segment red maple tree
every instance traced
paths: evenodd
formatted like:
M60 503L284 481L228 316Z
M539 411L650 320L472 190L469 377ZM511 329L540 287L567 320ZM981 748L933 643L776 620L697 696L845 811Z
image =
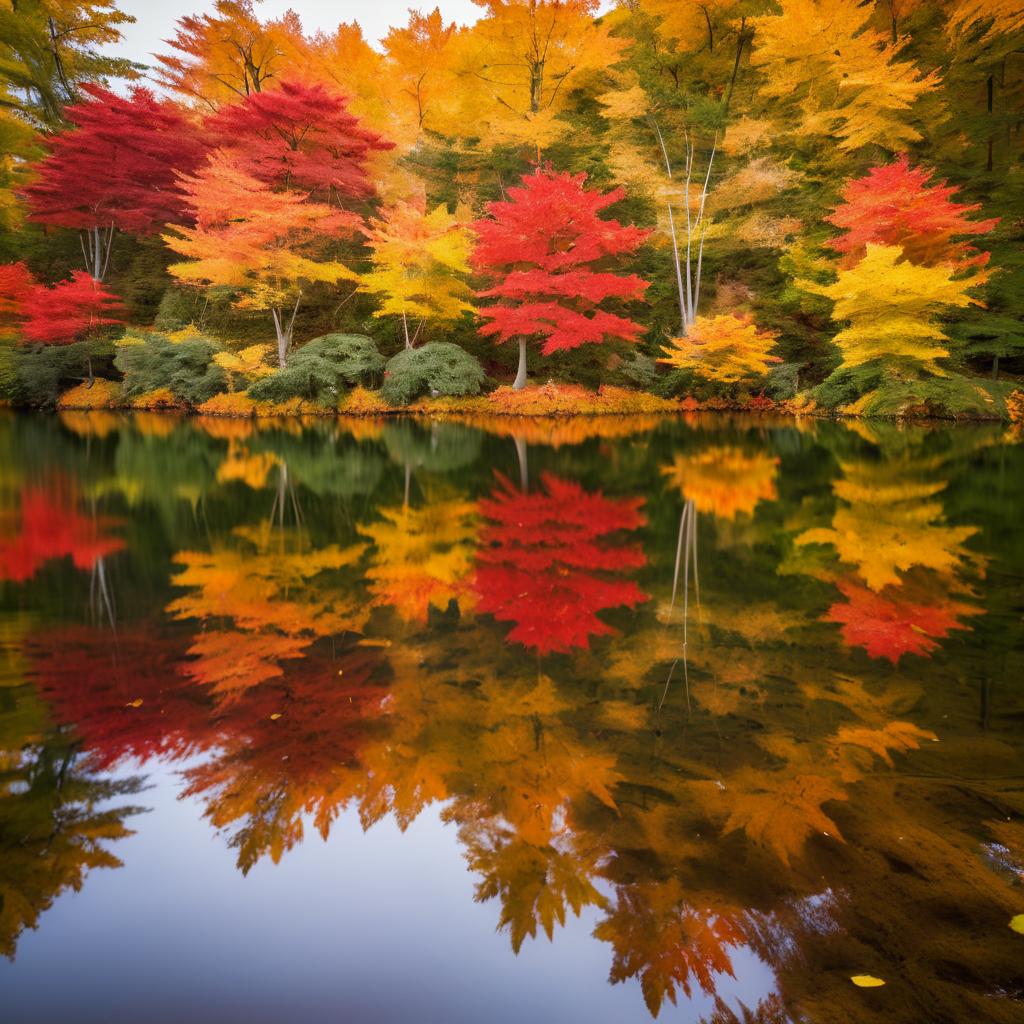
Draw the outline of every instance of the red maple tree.
M829 242L830 247L845 257L844 264L853 266L864 254L869 243L902 247L907 260L919 265L951 264L960 269L985 266L990 254L976 249L966 236L985 235L999 223L998 219L972 221L967 216L980 208L980 204L962 204L952 201L958 190L944 181L932 182L932 171L923 167L912 167L905 153L894 163L871 168L864 177L848 182L842 193L843 202L826 220L845 231L843 236Z
M29 675L53 711L56 722L73 727L94 770L105 770L126 761L145 762L157 757L180 759L221 742L212 712L213 702L209 695L181 675L180 664L185 658L186 637L156 625L141 623L119 628L115 637L108 629L69 625L31 635L25 649L30 661Z
M496 282L478 294L480 298L498 300L478 310L485 322L479 332L493 337L498 345L517 337L520 345L519 369L514 386L520 389L526 382L526 342L532 338L546 355L612 339L636 342L645 328L600 306L607 299L626 301L640 299L649 284L636 275L620 275L603 268L610 258L631 253L650 235L648 230L599 217L599 213L625 196L621 187L604 194L584 188L586 174L570 175L539 167L533 174L522 177L523 186L508 189L508 199L487 205L488 216L474 223L478 239L473 262L478 271Z
M22 300L21 310L24 320L21 330L23 340L54 344L69 344L101 327L122 322L118 314L126 312L117 296L104 290L99 283L84 271L76 271L70 280L61 281L51 287L39 284L33 285Z
M898 588L887 587L879 594L850 580L840 580L836 585L846 600L833 603L824 620L840 624L842 637L846 645L862 647L871 658L885 658L894 664L905 654L911 653L929 658L941 639L946 638L952 630L971 628L960 621L960 616L974 613L974 609L964 603L950 600L926 603L903 595Z
M244 172L269 185L321 193L325 199L362 200L375 196L376 188L367 171L367 161L373 152L392 149L393 144L365 127L347 109L346 98L319 85L285 82L271 92L253 92L242 101L222 108L206 125L215 144L231 151L236 165Z
M125 97L97 85L82 85L89 98L66 109L65 115L73 127L48 139L49 154L36 166L36 180L24 190L32 221L81 231L86 270L99 281L104 278L115 229L142 235L157 233L165 224L182 220L184 205L176 173L191 173L198 167L206 151L199 133L172 102L158 99L148 89L135 88Z
M19 326L24 318L24 301L35 284L34 277L23 262L0 265L0 338L9 337L17 332Z
M475 586L479 595L478 611L492 614L497 620L515 623L506 639L535 649L542 654L588 647L591 637L615 632L597 614L613 607L635 607L649 598L632 580L617 578L618 574L645 565L645 557L639 546L608 542L608 534L636 529L646 521L640 510L642 499L608 499L600 493L588 493L575 483L545 473L542 477L544 493L523 493L499 473L499 484L491 497L479 503L487 524L481 535Z
M100 558L124 548L124 540L107 533L117 522L106 517L81 515L77 509L77 494L73 486L63 481L57 481L45 486L22 486L18 510L4 510L0 515L0 580L23 582L31 579L48 561L69 557L76 568L83 570L91 569Z

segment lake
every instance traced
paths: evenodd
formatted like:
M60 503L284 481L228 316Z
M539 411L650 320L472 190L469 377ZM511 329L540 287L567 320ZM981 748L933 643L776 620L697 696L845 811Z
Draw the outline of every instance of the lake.
M475 423L317 419L306 422L183 419L157 414L67 413L0 418L0 986L4 1022L167 1022L645 1022L1018 1022L1024 1019L1024 935L1010 925L1024 909L1024 445L1001 425L937 427L748 418L504 420Z

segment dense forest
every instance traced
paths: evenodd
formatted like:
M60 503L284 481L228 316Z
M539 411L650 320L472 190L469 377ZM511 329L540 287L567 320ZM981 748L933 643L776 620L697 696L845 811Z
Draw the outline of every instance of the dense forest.
M1024 359L1024 7L1016 0L624 0L607 10L594 0L480 0L481 18L468 28L416 10L375 47L355 22L311 35L295 13L267 20L251 0L219 0L208 13L183 18L149 67L109 55L129 17L111 0L0 0L0 400L15 406L194 408L223 413L444 407L477 411L631 411L722 406L868 414L1020 418Z

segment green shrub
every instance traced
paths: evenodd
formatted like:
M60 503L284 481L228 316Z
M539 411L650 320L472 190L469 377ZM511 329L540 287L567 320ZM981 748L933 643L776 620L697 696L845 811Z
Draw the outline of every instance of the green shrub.
M165 289L159 304L153 326L156 330L168 332L180 330L192 324L200 325L203 321L207 299L201 292L172 285Z
M175 397L194 405L200 404L219 392L228 389L226 373L212 360L219 347L213 341L203 338L195 338L176 343L159 334L151 334L141 343L122 346L118 351L114 364L124 375L124 393L129 398L135 398L159 388L169 388Z
M315 402L325 406L335 406L347 387L358 385L371 386L378 382L384 369L384 360L371 339L362 335L328 334L313 340L291 354L286 368L276 371L253 384L248 393L253 399L281 402L297 398Z
M419 348L401 352L388 361L381 396L392 406L406 405L428 394L439 396L462 396L479 394L484 386L486 378L479 361L457 345L444 342L431 342Z
M1004 415L1004 406L982 385L988 382L971 380L958 374L952 374L947 377L937 377L914 380L885 381L861 403L860 412L866 416L900 418L909 414L917 416L923 415L938 418L998 418Z
M829 410L853 403L863 395L876 389L882 381L882 369L876 364L867 364L853 368L838 368L819 385L811 391L811 395L818 405Z
M113 345L107 340L88 340L66 345L51 345L14 350L11 364L11 377L8 381L9 399L13 404L40 407L53 407L62 392L88 379L91 368L94 375L103 376L112 371Z

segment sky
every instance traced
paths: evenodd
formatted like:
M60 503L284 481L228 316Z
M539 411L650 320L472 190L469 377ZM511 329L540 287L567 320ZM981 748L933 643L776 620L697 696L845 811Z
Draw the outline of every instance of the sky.
M428 11L437 5L438 0L371 0L264 0L256 5L261 19L271 19L279 16L291 7L299 16L307 33L320 29L331 31L342 21L358 21L367 39L375 45L387 32L390 26L406 24L408 8L413 7ZM146 64L154 64L151 55L154 51L166 50L161 41L174 35L174 26L179 17L210 11L214 5L212 0L178 0L119 0L118 7L138 20L123 30L124 40L112 52ZM482 10L471 0L443 0L440 4L445 20L468 24L477 20Z

